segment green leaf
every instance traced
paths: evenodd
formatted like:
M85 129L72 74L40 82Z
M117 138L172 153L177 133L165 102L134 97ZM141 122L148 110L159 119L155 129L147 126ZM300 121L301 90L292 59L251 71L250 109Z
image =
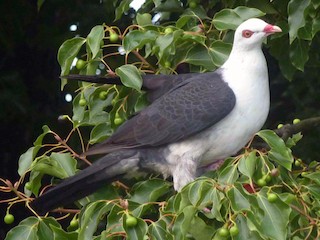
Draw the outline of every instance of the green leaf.
M280 165L284 167L288 170L291 171L291 169L293 161L293 157L291 151L285 144L283 140L274 132L270 130L262 130L256 134L260 137L269 145L271 149L268 153L269 158L273 161L277 162Z
M124 49L126 52L130 52L136 49L140 49L145 45L148 43L150 43L154 42L159 35L159 33L155 31L149 30L147 31L133 30L126 35L123 40L123 45Z
M53 133L52 132L48 126L46 125L45 125L42 127L43 133L39 136L38 137L34 143L34 146L42 146L42 141L45 136L49 133Z
M189 232L193 237L196 240L212 239L212 238L214 231L214 227L209 224L206 223L203 219L196 215L193 219L191 223L191 227L189 228Z
M82 46L86 41L86 39L81 37L76 37L65 41L60 47L58 51L58 61L61 67L61 76L69 75L68 74L70 70L71 66L71 65L75 57L76 57ZM67 81L64 77L61 80L61 89L62 91L65 85L66 85Z
M238 168L241 173L246 176L250 178L252 178L255 172L256 166L256 159L257 159L256 155L256 151L252 151L248 156L243 156L239 161Z
M51 226L52 232L53 230L54 238L54 239L65 240L78 240L78 233L74 231L72 232L65 232L61 227ZM45 239L47 240L47 238L42 238L40 239Z
M29 217L21 222L19 225L11 229L8 233L5 239L6 240L15 240L19 239L34 240L40 240L37 234L39 221L40 220L35 217Z
M235 212L239 211L250 210L251 206L251 204L249 201L249 197L250 197L244 190L241 184L237 184L233 187L228 190L227 195L230 201L232 207Z
M95 126L90 133L90 138L89 142L90 144L94 144L100 142L101 142L110 136L112 136L111 135L113 131L112 131L110 123L102 123L100 124Z
M295 67L301 71L304 71L304 66L306 62L307 62L309 58L309 53L308 55L310 44L310 42L308 41L303 40L299 39L296 39L292 44L290 47L290 58L292 63Z
M28 149L25 153L20 156L18 164L19 165L18 172L20 176L22 176L29 170L34 159L38 152L41 147L42 146L36 146Z
M189 200L193 205L197 207L204 204L204 205L208 204L209 199L211 202L212 200L207 196L211 196L211 191L213 190L212 183L211 184L207 181L203 181L199 180L200 181L195 181L191 183L190 184L188 190L188 196Z
M115 13L115 21L120 19L123 14L123 13L127 12L130 8L130 3L134 0L122 0L121 2L120 0L120 5L116 8Z
M191 64L205 67L208 70L214 70L216 67L210 54L209 53L208 49L204 46L200 45L195 45L195 46L191 48L188 52L184 61Z
M305 26L305 11L310 4L310 0L290 0L289 4L288 5L288 14L289 32L290 44L295 40L298 34L298 30L303 27Z
M131 226L127 226L126 224L126 220L127 216L125 214L123 220L123 225L125 230L127 234L127 239L134 240L140 240L145 239L148 229L148 224L147 226L146 222L139 218L137 218L137 225L133 227Z
M164 180L160 179L153 178L145 181L139 182L133 186L133 192L131 197L130 200L138 203L141 204L149 202L153 202L157 201L159 197L163 196L166 192L167 193L170 188L171 184Z
M214 64L219 67L220 66L227 60L231 51L232 45L218 40L219 41L213 41L209 49L209 53L211 57Z
M165 221L163 220L159 220L156 222L152 222L149 226L149 227L148 231L150 235L151 235L153 240L172 240L174 239L172 234L166 229L167 225Z
M192 225L192 221L194 217L197 210L194 206L188 206L183 209L183 210L177 217L175 221L172 229L175 239L185 239L186 234L188 233L190 228Z
M100 45L102 38L103 40L104 34L104 28L102 25L98 25L98 26L93 27L87 37L87 43L92 53L92 59L94 59L97 55L100 50L101 46Z
M61 169L61 174L63 174L63 178L66 178L74 175L76 171L76 169L77 161L72 157L70 153L57 153L53 152L50 156L50 159L56 162L57 162L58 165L56 167Z
M232 184L238 179L239 175L239 174L237 170L237 165L229 165L220 172L218 179L219 182L225 184Z
M113 204L109 202L103 201L98 201L90 203L81 211L80 222L80 228L78 240L83 240L92 239L102 218L110 211L113 206Z
M224 9L220 11L215 14L213 19L212 22L217 29L220 30L225 30L230 29L235 30L241 23L250 18L259 17L266 15L258 9L245 7L244 6L240 6L234 9Z
M283 240L287 239L287 228L289 221L289 217L291 212L291 208L280 200L271 204L266 197L268 190L265 186L257 195L257 200L259 207L262 211L262 212L256 210L254 213L248 212L248 218L251 222L259 231L261 233L271 239Z
M116 74L120 77L122 83L126 86L138 90L136 91L140 91L142 86L142 83L143 81L139 71L136 66L132 65L124 65L120 67L119 67L115 70Z

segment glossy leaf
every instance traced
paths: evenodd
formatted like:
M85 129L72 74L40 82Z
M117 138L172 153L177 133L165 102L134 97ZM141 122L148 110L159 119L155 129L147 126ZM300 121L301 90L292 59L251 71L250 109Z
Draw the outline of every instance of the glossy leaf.
M172 234L166 229L167 225L163 220L159 220L159 221L151 223L149 226L148 232L151 234L153 240L172 240L174 239Z
M158 200L158 198L167 193L169 189L171 186L171 184L163 180L154 178L156 179L145 180L147 181L145 181L139 182L133 186L133 193L130 199L130 200L141 204L149 202L154 202Z
M21 222L19 225L11 229L8 233L5 239L6 240L15 240L20 239L35 240L39 240L39 238L37 234L39 221L36 217L29 217Z
M272 131L270 130L263 130L257 133L257 135L263 139L271 148L271 149L268 153L269 158L285 168L290 171L292 166L293 161L293 157L289 148L287 148L283 140Z
M115 10L115 21L120 19L123 14L129 10L130 6L130 3L134 0L122 0L119 5Z
M238 179L239 175L239 174L237 170L237 165L229 165L220 172L218 179L219 182L223 184L232 184Z
M81 37L75 37L73 38L65 41L60 47L58 51L58 61L61 67L61 76L63 76L68 75L71 67L71 65L75 57L76 57L82 46L86 41L86 39ZM61 80L61 90L62 90L67 82L67 80L63 78Z
M209 49L209 53L211 57L214 64L219 67L227 60L231 51L231 44L225 43L221 41L213 41Z
M22 176L29 170L34 159L38 152L41 147L42 146L35 146L30 148L24 153L20 156L19 161L19 165L18 172L20 176Z
M304 40L296 39L292 44L290 48L290 58L292 63L295 67L301 71L304 71L304 67L309 58L309 53L310 42Z
M309 5L311 0L290 0L289 4L288 5L288 16L289 30L290 44L296 39L298 32L298 30L304 26L305 26L305 14L304 16L305 11Z
M256 159L257 159L256 155L256 151L251 151L249 155L245 156L242 157L239 161L239 163L238 168L241 173L250 178L252 178L255 172L256 166Z
M194 217L196 212L196 208L192 206L187 206L187 207L183 209L183 210L177 217L174 223L172 230L174 234L175 239L185 239L186 234L188 233L192 223L192 221Z
M94 59L97 55L100 50L100 44L104 36L104 28L102 25L98 25L98 26L93 27L87 37L87 43L91 51L92 55L92 59Z
M212 21L215 27L219 30L225 30L229 29L234 30L244 21L250 18L256 17L260 17L266 14L264 13L259 10L254 8L250 8L242 6L240 6L234 9L224 9L215 14L213 19Z
M114 205L105 201L97 201L91 203L87 205L81 215L80 223L79 240L83 240L92 239L95 232L96 231L101 219L110 211L113 206Z
M158 32L150 30L147 31L133 30L126 35L123 40L123 46L125 51L128 52L138 49L141 49L145 44L154 42L159 34Z
M138 90L136 91L140 91L142 86L142 81L143 81L139 71L134 65L124 65L122 66L117 68L115 72L120 78L122 83L126 86Z

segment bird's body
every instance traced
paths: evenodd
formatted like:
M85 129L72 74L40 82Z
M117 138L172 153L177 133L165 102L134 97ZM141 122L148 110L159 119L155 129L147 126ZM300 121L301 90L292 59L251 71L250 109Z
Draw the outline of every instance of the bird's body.
M154 171L167 176L173 176L174 188L179 190L196 177L198 169L230 156L238 152L263 125L267 117L269 109L269 90L267 64L261 49L261 45L266 36L282 30L276 26L272 26L259 19L249 19L238 27L235 33L234 43L230 56L223 66L215 72L200 74L186 74L178 76L158 76L144 77L144 87L150 92L149 97L152 103L125 123L107 140L89 150L85 155L100 154L107 154L98 161L75 176L66 180L45 194L35 201L35 206L43 210L48 210L70 201L74 201L92 192L107 180L112 180L121 175L129 175L141 170ZM55 196L57 192L67 190L62 197Z

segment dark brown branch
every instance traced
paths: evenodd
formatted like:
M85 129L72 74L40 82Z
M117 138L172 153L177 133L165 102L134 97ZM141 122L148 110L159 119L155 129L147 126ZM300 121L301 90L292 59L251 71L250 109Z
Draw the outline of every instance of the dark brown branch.
M294 134L301 132L304 132L312 129L313 128L320 126L320 117L314 117L312 118L311 118L303 120L296 124L286 124L282 127L279 129L274 130L277 134L278 135L285 141L291 136Z

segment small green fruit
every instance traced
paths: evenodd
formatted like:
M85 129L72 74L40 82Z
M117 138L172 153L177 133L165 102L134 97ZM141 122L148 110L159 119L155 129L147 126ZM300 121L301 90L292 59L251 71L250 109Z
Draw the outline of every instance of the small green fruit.
M272 179L271 176L269 174L265 176L265 180L268 184Z
M263 178L259 179L258 178L257 184L259 187L263 187L267 185L267 183L265 179Z
M281 124L278 124L277 129L279 129L283 127L285 125Z
M198 4L197 3L196 1L192 1L189 3L189 7L192 8L196 8Z
M7 224L12 224L14 221L14 215L7 213L4 218L4 222Z
M83 107L86 106L87 102L84 98L81 98L79 101L79 105Z
M85 67L86 63L87 62L81 59L77 59L79 60L76 62L76 68L79 70L83 69Z
M99 97L101 100L105 100L107 98L108 92L106 91L102 91L99 93Z
M231 236L233 237L238 235L239 233L239 229L237 225L233 225L229 230Z
M117 33L113 32L111 34L110 32L110 37L109 38L110 42L114 42L113 43L118 41L119 39L119 35Z
M298 167L300 167L302 162L302 160L301 159L297 159L294 161L294 165Z
M301 120L297 118L293 120L293 124L298 124Z
M267 196L268 201L271 203L275 202L278 198L278 196L276 194L272 193L268 193Z
M79 220L77 219L72 219L70 223L70 227L75 228L77 228L79 225Z
M171 67L171 63L168 61L166 61L164 65L166 68L170 68Z
M138 222L136 218L130 215L127 215L126 221L125 222L127 227L132 227L136 226Z
M222 237L227 237L229 234L229 230L227 228L223 227L218 230L218 235Z
M25 187L26 189L30 191L32 188L32 184L30 182L26 182Z
M171 27L167 27L164 32L165 34L169 34L173 32L173 29Z
M119 124L123 123L123 119L121 118L115 118L114 121L115 126L116 125L121 125Z

